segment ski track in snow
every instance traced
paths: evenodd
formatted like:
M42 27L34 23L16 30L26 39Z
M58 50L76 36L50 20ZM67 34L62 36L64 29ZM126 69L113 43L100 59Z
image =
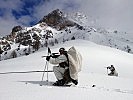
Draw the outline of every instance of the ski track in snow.
M55 86L51 85L55 82L41 81L35 81L37 82L33 81L22 81L20 82L25 82L26 85L30 84L28 83L33 84L39 84L39 85L44 87L45 85L45 88L72 88L85 89L93 89L101 91L105 91L112 92L113 91L114 92L125 93L129 94L133 94L133 90L124 90L117 88L109 88L102 86L98 86L94 85L90 86L92 85L80 85L74 86L76 85L68 86Z
M99 87L96 86L94 87L86 85L85 86L83 85L84 86L79 86L79 88L90 89L94 88L94 89L98 90L102 91L100 90L105 91L111 91L123 93L133 94L133 90L127 90L117 89L113 89L104 87L100 86L102 87L98 86Z

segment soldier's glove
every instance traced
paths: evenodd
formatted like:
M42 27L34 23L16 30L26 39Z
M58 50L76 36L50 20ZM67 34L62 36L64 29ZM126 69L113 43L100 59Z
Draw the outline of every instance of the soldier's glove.
M46 59L48 62L50 60L50 56L47 56Z

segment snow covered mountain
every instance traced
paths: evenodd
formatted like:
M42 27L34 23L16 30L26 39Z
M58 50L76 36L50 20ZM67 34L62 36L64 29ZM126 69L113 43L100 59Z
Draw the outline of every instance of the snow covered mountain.
M57 9L45 16L34 26L28 27L15 26L12 30L11 34L8 36L0 39L0 61L0 79L0 100L55 100L53 99L60 100L107 100L132 100L133 96L133 72L132 74L133 66L133 35L129 33L124 32L112 31L102 28L90 25L89 19L84 15L80 13L66 14ZM55 75L51 72L47 74L45 73L43 82L41 81L43 73L39 71L43 71L45 66L45 58L42 58L42 56L47 55L47 47L50 47L52 52L58 52L60 47L64 47L67 51L73 45L81 54L83 59L81 72L79 74L79 84L75 87L55 87L50 85L56 81ZM118 77L106 75L109 73L106 67L111 66L109 65L114 65L118 73ZM48 70L53 70L53 65L49 64ZM49 82L46 81L48 74ZM15 59L9 59L13 57ZM29 56L22 56L27 55Z
M24 55L28 55L37 51L42 47L44 48L48 46L52 46L72 40L79 39L87 40L98 44L107 46L131 53L133 53L133 35L130 33L122 32L116 31L118 30L112 31L102 28L90 25L91 21L84 15L78 12L71 14L65 14L58 9L56 9L47 15L42 18L36 25L29 27L25 27L17 26L13 28L11 33L9 36L1 38L0 41L1 46L0 49L1 56L0 60L4 60L12 58L16 58L16 57Z

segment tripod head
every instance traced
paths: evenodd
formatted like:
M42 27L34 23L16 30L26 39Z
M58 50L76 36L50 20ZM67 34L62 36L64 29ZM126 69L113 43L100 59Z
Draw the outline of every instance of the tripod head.
M56 58L61 55L58 53L53 53L49 55L48 54L49 57ZM41 56L43 57L47 57L47 56Z
M48 46L48 55L46 56L41 56L43 57L47 57L48 56L54 58L56 58L61 54L57 53L51 53L51 50Z
M58 53L52 53L50 56L50 57L55 58L56 58L61 55Z
M110 68L110 66L106 67L103 68L111 69Z

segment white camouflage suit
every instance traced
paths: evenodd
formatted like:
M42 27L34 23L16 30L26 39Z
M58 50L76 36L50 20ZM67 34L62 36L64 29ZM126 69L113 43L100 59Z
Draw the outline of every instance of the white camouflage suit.
M75 80L78 80L78 72L81 71L82 59L82 58L79 52L76 51L75 47L71 47L68 51L67 53L68 55L69 63L69 67L70 77ZM55 66L54 65L53 70L57 79L58 80L64 79L63 78L63 74L64 76L65 69L68 69L68 67L63 68L59 66ZM50 60L49 60L51 64L57 65L58 64L62 62L63 62L67 61L67 57L63 54L58 57L56 58L50 58Z
M107 75L112 76L118 76L118 74L114 67L112 66L113 67L109 67L110 71L111 72Z
M59 65L56 64L58 64L64 62L68 61L67 60L66 56L63 54L58 57L56 58L50 58L49 62L52 64L57 65L58 66L54 66L53 69L53 70L57 79L58 80L64 79L63 78L63 74L64 76L65 69L69 68L66 66L66 68L64 68Z

